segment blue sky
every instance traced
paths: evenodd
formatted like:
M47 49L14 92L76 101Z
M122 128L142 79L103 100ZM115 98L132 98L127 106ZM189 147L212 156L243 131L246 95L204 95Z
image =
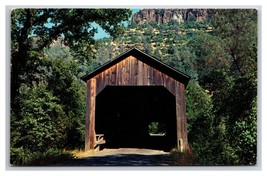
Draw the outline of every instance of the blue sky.
M101 39L107 37L109 37L109 34L104 31L98 24L94 23L91 25L99 30L98 31L94 36L95 39ZM50 28L55 24L53 24L48 21L49 22L45 24L45 26ZM141 9L137 8L134 8L133 10L132 8L133 14L139 11ZM126 27L127 26L127 22L125 22Z
M109 33L108 35L98 24L94 23L93 26L99 29L98 30L98 31L94 36L95 39L101 39L107 37L109 37ZM132 9L133 13L135 13L139 11L141 9Z

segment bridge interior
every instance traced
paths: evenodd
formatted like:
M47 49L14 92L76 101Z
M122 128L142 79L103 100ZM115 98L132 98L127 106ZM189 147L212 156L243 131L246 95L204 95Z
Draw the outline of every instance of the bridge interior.
M163 86L108 86L98 94L96 98L96 111L95 126L96 134L103 134L106 141L105 148L142 148L162 150L167 151L176 146L177 142L176 123L175 96L171 93ZM157 125L158 131L160 127L161 134L151 134L153 126L155 127L155 123Z

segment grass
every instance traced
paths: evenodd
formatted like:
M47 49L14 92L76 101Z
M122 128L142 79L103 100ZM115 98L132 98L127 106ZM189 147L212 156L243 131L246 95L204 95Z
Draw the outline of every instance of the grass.
M81 150L73 150L69 152L75 157L73 158L82 158L92 156L94 153L94 151L92 150L85 151L80 149Z
M50 150L43 153L38 153L32 156L32 159L28 162L23 165L28 166L52 166L57 165L57 164L67 160L73 159L74 157L71 153L67 151L54 150Z
M15 165L20 166L55 166L63 162L71 159L88 157L93 155L94 153L94 151L88 151L80 150L76 149L78 150L49 150L42 153L40 152L33 153L28 157L30 157L28 161L22 162L18 164L14 164L15 167Z

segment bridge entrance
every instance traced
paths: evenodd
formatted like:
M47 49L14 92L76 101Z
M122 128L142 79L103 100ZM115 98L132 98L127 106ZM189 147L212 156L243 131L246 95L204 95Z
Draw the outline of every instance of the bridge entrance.
M176 113L175 96L171 93L163 86L106 86L96 97L96 109L95 128L96 134L103 134L105 139L105 147L110 148L143 148L163 150L168 151L177 145L176 118Z

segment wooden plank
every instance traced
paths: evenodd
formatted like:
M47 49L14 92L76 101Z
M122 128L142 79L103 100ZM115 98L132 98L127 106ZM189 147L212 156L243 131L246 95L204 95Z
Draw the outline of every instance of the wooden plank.
M132 56L129 56L126 60L127 69L126 80L126 85L132 85L131 80L132 82L131 78L132 80L132 65L133 67L132 62L132 58L131 60Z
M183 146L181 146L181 141L182 137L181 126L182 125L181 120L181 111L180 100L181 96L180 95L180 91L178 81L175 85L176 94L175 98L176 100L176 125L177 141L177 146L179 151L181 151Z
M120 61L117 65L117 72L116 70L117 78L117 82L116 80L117 84L115 85L121 85L122 83L122 79L121 81L122 77L121 79L122 75L122 64Z
M134 85L134 75L135 77L134 72L134 60L132 56L130 56L129 60L130 66L129 68L130 72L129 78L130 76L129 81L129 85Z
M137 85L138 70L138 60L133 57L132 56L133 60L133 70L132 68L133 76L132 85Z
M87 87L86 102L86 116L85 131L85 149L86 151L90 149L89 140L89 125L90 113L91 99L90 95L92 94L90 94L91 84L90 86L91 83L89 79L87 82Z
M116 85L116 69L117 65L114 65L111 70L111 76L112 74L111 79L111 85Z
M162 73L156 69L154 69L155 77L156 78L155 81L155 85L163 85L162 80Z
M137 65L138 63L137 74L137 85L143 85L143 63L142 62L138 60L137 63L138 61Z
M149 85L148 80L147 67L149 67L145 64L143 64L143 69L142 67L143 71L143 85Z
M109 79L109 83L107 84L112 85L112 66L108 71Z
M104 72L103 72L97 77L99 78L96 78L99 83L99 87L97 87L97 94L101 92L104 88L105 87L104 78Z
M163 84L162 85L166 88L168 89L166 85L167 85L166 82L166 75L164 74L162 74L162 82Z
M123 65L124 69L123 71L124 71L122 75L123 85L127 85L128 79L129 70L128 69L128 63L129 63L126 59L123 61Z
M87 85L87 106L86 121L86 125L85 144L85 150L90 150L94 149L95 137L95 106L96 88L96 81L93 77L92 79L88 80Z
M183 146L185 151L186 149L186 152L190 152L190 148L188 142L187 133L187 129L186 124L187 126L186 112L186 108L185 91L185 85L181 83L180 84L181 100L182 122L182 130Z
M156 79L158 78L156 69L154 67L153 69L153 85L157 85L158 80Z
M105 77L106 77L105 81L106 81L105 85L109 85L110 83L110 69L106 69L108 70L105 70Z
M176 83L179 83L177 81L170 77L169 76L170 80L170 91L174 93L175 95L176 93Z
M95 108L96 92L96 81L93 77L93 79L91 79L91 102L90 107L91 111L90 112L89 129L89 141L90 149L93 149L94 148L95 136Z
M115 68L116 68L115 74L116 74L115 78L116 76L115 80L116 78L115 85L119 85L120 74L119 73L119 64L120 63L116 64Z
M164 85L164 77L166 75L161 72L160 73L160 77L161 85Z
M153 68L151 67L149 67L149 73L148 74L149 78L148 82L149 80L149 85L153 85L154 78L153 77Z
M105 70L104 74L105 72L105 85L109 85L109 69L108 69L106 70Z
M150 84L154 86L156 82L156 78L155 69L154 68L150 69L152 70L151 75L151 79L152 77L151 81L153 82Z
M170 82L170 80L168 76L166 74L165 77L165 86L171 93L170 86L169 80ZM175 97L175 92L174 95Z
M150 73L152 68L151 67L147 65L146 71L147 75L147 85L151 85L151 74Z
M125 85L126 83L124 74L125 76L126 74L125 61L124 59L122 62L122 69L121 78L122 80L121 85Z

